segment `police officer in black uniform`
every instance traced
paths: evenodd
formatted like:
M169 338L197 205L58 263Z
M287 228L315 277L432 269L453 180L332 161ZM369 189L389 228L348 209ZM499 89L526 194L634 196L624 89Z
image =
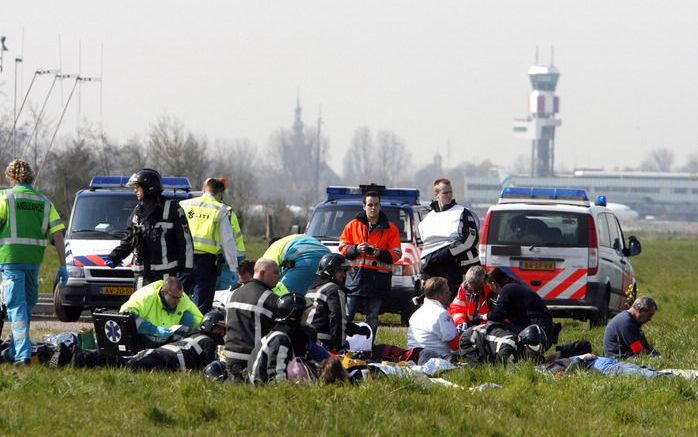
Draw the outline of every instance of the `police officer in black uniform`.
M174 275L190 271L193 266L193 243L186 216L176 200L162 197L162 187L160 174L155 170L146 168L134 173L129 180L127 186L134 187L137 198L139 202L129 218L126 234L117 247L109 255L105 265L114 268L133 251L133 269L136 277L135 290L153 282Z

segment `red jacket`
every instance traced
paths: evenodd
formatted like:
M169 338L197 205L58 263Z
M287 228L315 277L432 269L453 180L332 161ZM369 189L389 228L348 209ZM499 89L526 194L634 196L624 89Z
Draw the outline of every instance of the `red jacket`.
M368 295L382 294L391 288L392 265L400 259L402 255L399 232L396 226L390 222L385 214L381 211L378 223L369 234L368 223L365 213L361 212L345 226L339 240L339 250L352 264L352 268L348 273L345 286L351 294ZM366 242L379 249L370 254L363 254L358 252L357 245Z
M490 288L486 283L481 292L474 290L464 282L460 286L456 297L449 306L448 310L453 319L456 326L466 322L468 326L476 325L474 318L488 313L489 309L489 302Z

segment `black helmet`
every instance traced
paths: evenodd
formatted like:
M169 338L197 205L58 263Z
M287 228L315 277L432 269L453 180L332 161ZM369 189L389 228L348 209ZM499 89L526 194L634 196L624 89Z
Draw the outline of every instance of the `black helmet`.
M133 174L129 179L127 183L127 187L133 187L137 184L141 186L146 194L161 192L162 190L161 177L158 171L153 169L145 168Z
M205 367L203 372L206 378L216 381L224 381L228 376L227 368L225 364L221 360L217 360L212 362Z
M347 269L352 266L346 259L343 255L336 253L330 253L323 256L319 262L317 270L317 275L324 278L330 279L334 279L337 269L343 268Z
M547 348L547 336L544 330L539 325L535 324L529 326L520 332L518 335L519 342L525 346L526 350L534 356L542 356Z
M210 311L204 315L201 325L201 330L206 332L213 335L213 327L217 324L222 324L225 319L225 311L219 308L215 308Z
M299 323L305 309L312 305L306 301L304 296L298 293L289 293L282 296L278 299L277 306L275 312L275 321L280 322L292 322Z

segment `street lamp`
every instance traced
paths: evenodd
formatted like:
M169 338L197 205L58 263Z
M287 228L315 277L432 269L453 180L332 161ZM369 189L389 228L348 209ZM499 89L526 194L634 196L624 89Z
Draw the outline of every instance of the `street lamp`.
M4 36L0 36L0 74L3 70L4 51L8 51L8 50L5 44L6 37Z

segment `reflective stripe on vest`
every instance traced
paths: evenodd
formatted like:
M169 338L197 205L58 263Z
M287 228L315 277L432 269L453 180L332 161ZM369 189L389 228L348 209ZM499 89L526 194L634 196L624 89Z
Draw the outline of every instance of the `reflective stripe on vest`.
M51 209L51 202L45 197L38 194L20 192L16 193L11 189L4 192L7 205L7 218L0 228L0 263L40 263L43 257L44 249L48 245L47 233L49 226L49 217ZM41 204L42 211L38 211L37 202ZM20 201L22 207L17 208ZM21 202L25 200L30 202Z
M361 267L380 271L388 273L392 273L392 264L385 263L378 260L372 257L362 255L351 261L352 267L360 268Z
M226 205L219 202L209 195L206 195L191 199L180 202L180 206L184 209L192 236L195 252L202 253L216 254L220 252L220 224L228 215L228 210Z
M286 333L279 331L274 331L261 340L261 347L253 363L252 370L249 375L250 382L254 383L255 379L254 377L259 366L262 355L268 355L269 351L269 344L275 337L284 336L290 341L291 341ZM285 379L285 359L288 354L288 349L284 346L279 347L279 354L277 355L276 372L276 380Z
M165 344L167 345L159 346L163 349L168 350L174 353L175 353L179 363L180 369L180 370L185 371L187 370L185 360L181 349L175 346L170 344Z

